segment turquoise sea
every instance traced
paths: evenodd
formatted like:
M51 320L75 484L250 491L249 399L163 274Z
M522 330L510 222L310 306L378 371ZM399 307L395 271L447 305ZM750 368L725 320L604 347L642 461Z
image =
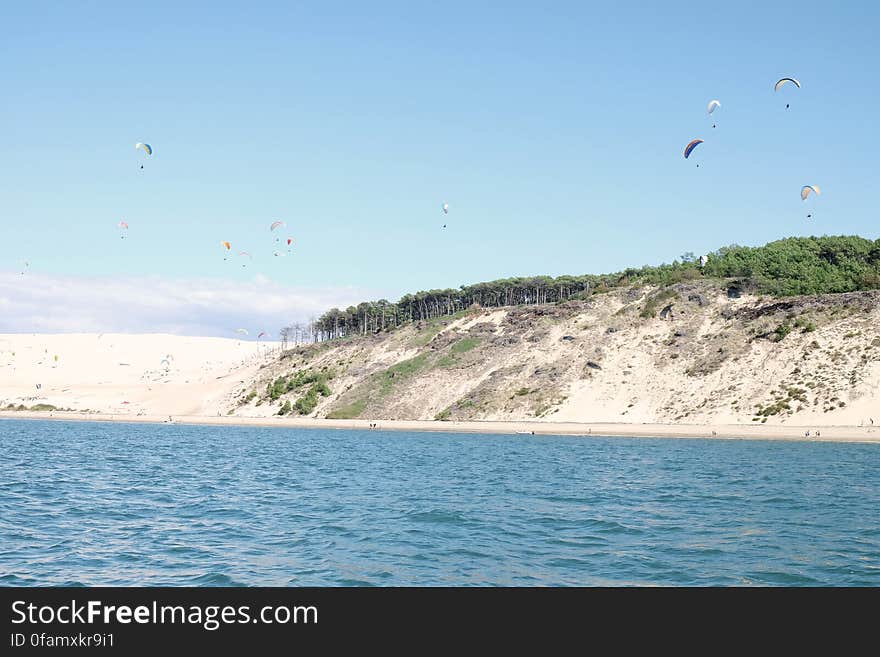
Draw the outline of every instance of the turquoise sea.
M686 439L649 439L282 429L0 420L0 585L880 585L880 445Z

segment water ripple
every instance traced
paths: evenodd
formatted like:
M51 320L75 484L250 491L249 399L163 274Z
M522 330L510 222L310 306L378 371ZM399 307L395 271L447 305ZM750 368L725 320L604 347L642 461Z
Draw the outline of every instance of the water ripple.
M381 585L880 585L880 448L874 445L526 436L490 436L247 428L4 421L0 427L0 586L80 585Z

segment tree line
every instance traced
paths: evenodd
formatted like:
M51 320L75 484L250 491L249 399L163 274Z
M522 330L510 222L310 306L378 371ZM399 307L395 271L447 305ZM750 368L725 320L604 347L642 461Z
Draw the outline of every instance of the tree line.
M609 274L515 277L453 288L428 290L407 294L394 304L385 299L363 302L345 309L334 308L306 323L289 325L281 330L282 343L316 342L389 330L405 324L449 316L471 307L487 308L519 305L555 303L584 298L616 288L644 284L663 286L701 278L732 280L758 293L779 296L844 292L880 288L880 239L875 241L855 236L824 236L783 239L757 247L730 245L709 254L703 264L693 253L686 253L669 264L631 268Z

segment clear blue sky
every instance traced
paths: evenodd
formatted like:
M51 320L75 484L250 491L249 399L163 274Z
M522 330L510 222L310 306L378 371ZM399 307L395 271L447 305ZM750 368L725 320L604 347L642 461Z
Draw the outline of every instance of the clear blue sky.
M684 251L703 252L730 243L757 244L788 235L851 234L880 237L876 199L880 6L870 2L649 3L379 2L290 3L3 3L0 13L0 214L5 235L0 268L11 272L20 258L52 276L150 276L242 281L259 273L284 286L359 286L395 299L403 292L517 275L599 272L671 260ZM283 218L297 244L294 258L273 258L268 223ZM248 269L222 259L220 240L255 254ZM798 194L803 184L821 185L812 223ZM773 94L773 82L784 75L799 78L804 87ZM150 142L156 151L140 172L136 141ZM685 144L696 136L707 140L687 162L681 156ZM714 131L704 109L712 97L722 101ZM131 225L128 238L120 241L116 225L121 218Z

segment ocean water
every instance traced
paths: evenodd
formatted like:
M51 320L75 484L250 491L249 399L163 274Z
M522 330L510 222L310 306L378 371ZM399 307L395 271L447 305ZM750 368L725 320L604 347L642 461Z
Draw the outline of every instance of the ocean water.
M0 420L0 585L880 585L880 445L786 442L416 433Z

